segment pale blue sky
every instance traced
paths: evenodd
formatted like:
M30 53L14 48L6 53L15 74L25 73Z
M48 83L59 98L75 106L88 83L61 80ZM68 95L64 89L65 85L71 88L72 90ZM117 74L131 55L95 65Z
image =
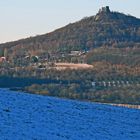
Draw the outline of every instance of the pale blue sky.
M34 36L39 34L43 34L54 30L58 28L63 26L81 19L82 18L86 16L88 16L95 15L102 6L104 6L109 5L111 10L115 11L119 11L128 14L130 14L139 18L140 18L140 0L0 0L0 43L15 40L22 38L25 38L30 36Z

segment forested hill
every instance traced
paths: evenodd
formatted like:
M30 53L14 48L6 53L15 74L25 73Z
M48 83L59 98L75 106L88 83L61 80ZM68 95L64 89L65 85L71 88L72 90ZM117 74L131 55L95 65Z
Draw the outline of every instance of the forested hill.
M116 47L120 48L127 47L140 47L140 19L136 18L132 16L123 14L124 13L114 12L110 11L109 7L103 7L95 16L87 17L86 17L79 21L68 25L59 29L58 29L53 32L46 34L17 41L3 44L0 44L0 49L7 47L11 55L14 54L19 54L24 55L28 52L36 52L40 54L45 51L54 51L61 52L73 50L85 50L85 49L89 50L93 48L102 47Z

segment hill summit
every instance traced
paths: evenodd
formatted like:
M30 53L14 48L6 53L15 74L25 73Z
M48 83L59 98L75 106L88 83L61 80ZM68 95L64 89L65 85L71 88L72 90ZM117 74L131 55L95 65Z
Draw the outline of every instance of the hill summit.
M41 55L42 53L47 52L66 52L76 50L92 50L93 48L104 47L114 47L118 48L135 47L140 47L140 19L137 18L132 16L123 14L124 13L115 12L111 11L107 5L106 7L102 7L99 11L95 16L87 17L86 17L79 21L74 23L71 23L66 26L56 30L50 33L29 38L3 44L0 45L1 50L5 49L3 48L8 48L8 52L13 56L18 55L26 55L27 53L31 53L36 52Z

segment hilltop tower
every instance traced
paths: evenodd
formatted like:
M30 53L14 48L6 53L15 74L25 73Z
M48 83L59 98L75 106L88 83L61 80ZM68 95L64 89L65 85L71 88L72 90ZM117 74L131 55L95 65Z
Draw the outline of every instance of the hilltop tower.
M110 11L109 6L105 6L107 7L102 7L99 11L99 13L105 12L106 13L110 13Z

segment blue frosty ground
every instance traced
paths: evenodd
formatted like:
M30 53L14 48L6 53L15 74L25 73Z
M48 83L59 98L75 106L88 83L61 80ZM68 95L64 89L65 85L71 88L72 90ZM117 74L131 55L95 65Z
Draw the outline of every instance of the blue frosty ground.
M130 109L105 105L101 105L92 103L88 103L76 101L67 100L63 99L53 98L45 96L34 95L16 92L5 89L0 89L0 140L140 140L140 110Z

